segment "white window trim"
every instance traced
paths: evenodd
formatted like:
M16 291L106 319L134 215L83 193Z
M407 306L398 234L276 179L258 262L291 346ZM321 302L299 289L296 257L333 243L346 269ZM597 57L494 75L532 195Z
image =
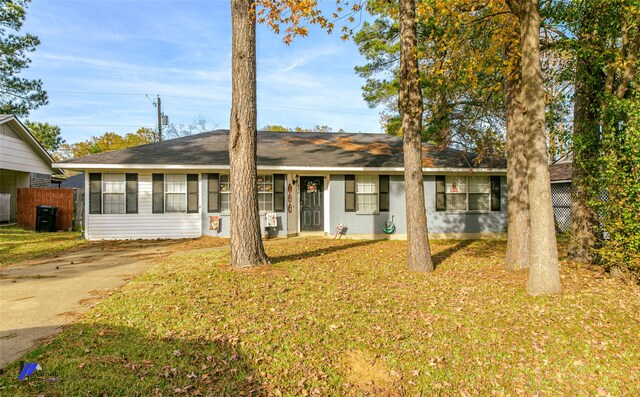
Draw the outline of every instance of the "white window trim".
M220 207L220 213L225 215L230 213L230 209L231 195L232 188L229 174L220 174L219 178L219 194L221 194ZM270 177L269 185L265 182L261 182L263 186L269 186L271 190L267 191L265 190L261 191L257 190L258 198L258 204L260 207L260 195L264 196L269 195L271 200L271 210L259 210L259 214L263 215L270 212L274 212L274 191L273 193L274 185L274 174L258 174L257 176L258 180L261 176L263 180L267 177ZM229 208L223 210L223 204L222 200L223 194L228 196L229 200ZM223 192L222 188L223 183L228 183L228 190ZM223 177L228 178L228 182L222 182ZM261 183L256 181L256 189L258 189L257 185Z
M219 174L219 185L220 203L220 207L219 209L221 214L230 214L231 191L230 174ZM222 198L226 196L228 200L229 206L228 208L223 210L223 202ZM222 184L226 184L229 189L223 192ZM226 182L222 182L223 178L224 177L228 178Z
M258 174L257 179L263 178L263 182L257 182L257 186L262 185L266 188L263 191L257 190L258 196L258 205L260 206L261 201L259 196L265 196L270 195L271 209L269 210L259 210L259 214L263 215L270 212L274 212L274 196L273 192L274 184L274 179L273 174ZM268 184L265 178L270 177L270 181ZM268 186L270 190L266 190Z
M380 203L379 202L379 175L355 175L355 213L357 214L364 215L379 214ZM375 204L376 209L364 210L359 210L359 198L365 195L371 195L375 196L376 206ZM372 178L371 182L366 182L373 187L373 192L358 192L359 182L359 178L362 185L362 178Z
M101 178L101 206L102 204L101 213L103 215L115 215L126 214L126 173L102 173ZM106 200L105 199L105 195L122 195L123 208L122 212L106 212L105 209ZM106 192L105 185L107 183L115 183L113 182L106 182L106 175L112 175L121 176L122 180L116 182L122 185L122 192Z
M164 179L164 192L163 196L164 202L164 213L187 213L188 209L188 193L187 178L187 174L165 174ZM168 201L167 199L168 195L182 195L184 202L184 210L172 211L168 210ZM167 188L169 183L168 178L170 176L179 176L183 177L184 188L184 192L169 192Z
M472 177L479 178L485 178L488 182L489 189L486 193L482 192L470 192L469 176L457 175L446 175L445 178L445 201L447 202L446 209L446 213L453 213L457 214L470 213L478 214L489 213L491 212L491 181L490 176L480 175L475 175ZM489 199L488 210L469 210L469 200L470 194L486 194ZM448 197L453 194L465 194L466 210L453 210L449 208L448 201ZM465 178L464 186L465 184L465 192L461 193L449 192L449 178Z

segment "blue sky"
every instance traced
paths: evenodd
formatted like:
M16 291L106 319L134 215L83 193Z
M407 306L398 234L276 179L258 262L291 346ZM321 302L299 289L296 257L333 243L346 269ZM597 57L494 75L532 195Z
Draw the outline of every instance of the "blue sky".
M142 126L155 128L157 116L152 103L144 94L153 99L160 93L164 112L170 117L170 122L189 124L201 114L211 127L228 128L231 96L231 53L230 0L33 0L28 10L23 31L40 37L41 44L31 56L32 63L24 76L41 79L49 95L49 105L31 112L29 119L61 125L63 138L72 143L109 131L121 133L132 132ZM271 123L290 127L324 125L350 132L381 132L379 109L369 109L361 94L362 79L354 73L354 66L365 63L353 41L342 42L338 34L329 35L319 30L312 30L309 37L296 39L290 47L264 26L259 26L257 36L258 72L258 128Z

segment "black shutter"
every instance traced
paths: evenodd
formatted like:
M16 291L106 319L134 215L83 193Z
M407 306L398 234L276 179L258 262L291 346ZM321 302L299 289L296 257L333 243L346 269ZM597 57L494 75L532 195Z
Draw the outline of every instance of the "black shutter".
M219 181L219 173L209 173L208 176L208 213L215 213L220 211L220 204Z
M389 175L379 175L379 211L384 212L388 212L390 204L389 203Z
M89 214L102 214L102 205L101 198L102 200L101 191L101 173L89 173L89 197L90 201L89 206Z
M355 175L345 175L345 212L355 212Z
M134 173L126 173L126 214L134 214L138 213L138 174Z
M285 174L276 174L273 176L274 184L274 212L285 212Z
M152 211L154 213L164 213L164 174L152 174L152 194L153 198Z
M491 211L501 211L501 176L490 176L491 192Z
M445 182L445 175L439 175L434 178L436 178L436 211L446 211L446 203Z
M187 213L198 213L198 174L187 174Z

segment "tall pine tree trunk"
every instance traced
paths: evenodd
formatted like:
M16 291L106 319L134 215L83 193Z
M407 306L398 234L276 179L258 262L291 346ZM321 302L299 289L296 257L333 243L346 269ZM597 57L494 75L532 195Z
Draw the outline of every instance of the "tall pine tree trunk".
M552 206L545 124L545 96L540 57L540 20L538 0L521 0L520 5L520 17L522 52L522 85L520 102L525 106L524 115L525 134L527 138L527 147L522 149L527 151L528 183L530 206L530 263L527 290L531 295L540 295L555 294L561 291L554 220Z
M417 43L415 5L415 0L399 0L400 33L400 50L401 54L400 67L399 109L402 117L403 146L404 150L404 168L407 226L407 265L410 270L425 272L434 270L429 244L422 169L422 145L421 138L423 105L419 82L419 73L417 55L418 48Z
M230 210L231 264L236 267L249 267L270 263L262 245L256 181L257 177L257 113L256 90L256 41L255 24L251 7L252 0L231 0L232 18L232 105L231 109L229 143L231 196Z
M517 101L521 87L519 61L517 70L505 78L505 103L507 119L506 139L507 145L507 186L508 208L508 229L505 267L509 270L516 270L529 267L529 256L530 220L527 169L527 164L525 152L526 142L523 126L524 122L522 104Z

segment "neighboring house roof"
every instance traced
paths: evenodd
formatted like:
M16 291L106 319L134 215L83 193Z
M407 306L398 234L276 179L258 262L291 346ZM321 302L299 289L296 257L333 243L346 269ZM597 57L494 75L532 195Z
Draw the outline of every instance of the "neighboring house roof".
M0 125L6 124L12 127L10 131L16 134L18 139L25 141L38 156L51 168L53 173L63 173L62 169L52 165L54 160L44 147L37 141L26 127L16 116L12 115L0 114Z
M385 134L365 134L302 132L258 132L257 155L257 166L265 168L333 168L360 169L377 168L394 169L403 167L403 142L401 138ZM217 130L175 139L109 152L101 153L64 161L56 164L66 168L124 168L128 166L135 168L145 168L178 166L217 167L228 167L229 163L228 142L229 130ZM475 164L476 155L452 149L439 150L436 146L424 144L423 149L423 167L433 169L464 168L505 168L505 162Z
M79 173L77 174L69 177L62 181L61 186L61 188L84 188L84 173Z
M551 183L562 183L571 182L572 178L572 163L568 162L564 162L560 163L556 163L549 166L550 179Z

